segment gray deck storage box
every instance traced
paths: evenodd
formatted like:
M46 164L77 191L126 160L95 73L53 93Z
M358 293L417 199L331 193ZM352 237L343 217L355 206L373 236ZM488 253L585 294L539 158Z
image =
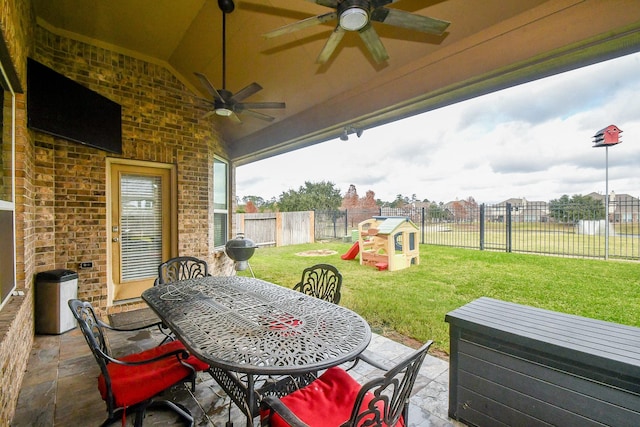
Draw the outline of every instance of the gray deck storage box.
M77 323L68 305L68 300L77 298L78 274L74 271L62 269L39 272L36 276L35 291L35 329L37 334L60 334L70 330L76 327Z
M450 325L450 362L449 417L479 427L490 426L635 427L640 426L640 328L572 315L483 297L448 313L445 318Z

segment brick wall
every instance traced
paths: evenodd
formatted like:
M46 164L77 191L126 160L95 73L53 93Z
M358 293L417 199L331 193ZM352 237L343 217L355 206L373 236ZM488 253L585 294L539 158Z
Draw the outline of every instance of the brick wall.
M212 247L210 197L213 155L226 156L211 120L203 120L204 108L193 107L198 101L178 79L162 66L55 35L35 24L30 0L0 0L0 28L22 87L26 91L26 57L30 56L62 74L123 105L123 153L120 158L174 164L177 170L178 198L178 253L194 255L209 260L214 274L232 274L234 265ZM94 261L94 269L80 271L79 284L80 297L91 299L104 315L107 303L106 226L106 153L101 151L27 129L26 94L16 94L16 191L15 195L17 286L25 295L11 297L0 313L0 425L10 425L33 341L34 327L33 283L36 272L57 268L77 269L78 261L89 259ZM134 306L117 306L114 310L130 309Z
M33 295L28 289L23 296L15 296L10 299L0 312L0 425L9 426L12 419L30 352L33 339Z
M34 259L33 197L34 189L32 184L33 162L31 140L26 128L25 94L16 94L15 170L16 192L14 196L16 224L16 267L17 288L23 291L24 295L11 297L0 312L0 425L9 425L12 419L33 341L34 327L32 283L33 285ZM9 51L10 60L17 74L23 90L26 86L26 57L30 54L32 46L32 28L33 19L30 0L0 0L0 31Z
M217 267L219 261L210 245L210 201L213 154L225 157L224 147L220 142L211 120L201 119L206 111L189 90L165 68L109 50L59 36L39 27L35 31L35 59L62 74L122 105L123 154L119 156L35 131L35 186L39 189L35 199L37 223L36 264L39 271L55 268L77 269L78 261L94 260L94 269L79 271L79 297L88 299L96 306L105 309L107 301L106 175L106 155L128 159L174 164L177 168L178 202L178 253L194 255L209 260L213 269L226 267L226 262Z

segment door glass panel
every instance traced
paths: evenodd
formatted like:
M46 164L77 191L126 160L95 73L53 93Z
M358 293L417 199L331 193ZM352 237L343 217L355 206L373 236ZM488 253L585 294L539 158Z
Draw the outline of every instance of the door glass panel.
M157 275L157 269L162 260L162 179L158 176L130 175L123 174L120 181L121 214L121 282L130 281Z

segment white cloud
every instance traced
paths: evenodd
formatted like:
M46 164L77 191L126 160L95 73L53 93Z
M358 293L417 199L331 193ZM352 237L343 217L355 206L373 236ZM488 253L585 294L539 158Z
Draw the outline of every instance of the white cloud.
M605 191L605 148L592 148L592 136L602 128L614 123L623 130L623 143L609 149L609 190L640 197L640 53L511 88L365 131L361 138L351 135L349 141L333 140L237 168L237 193L240 197L250 195L271 199L291 189L296 190L306 182L331 181L344 194L352 183L360 196L371 190L382 200L391 201L399 194L442 202L473 196L478 202L493 203L513 197L524 197L530 200L551 200L561 196Z

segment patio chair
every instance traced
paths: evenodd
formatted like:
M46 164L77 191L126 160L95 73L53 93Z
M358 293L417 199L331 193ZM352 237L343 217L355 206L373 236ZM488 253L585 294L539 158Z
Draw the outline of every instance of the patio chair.
M191 278L209 276L208 266L207 262L198 258L189 256L181 256L172 258L162 263L158 267L158 277L154 280L154 285L163 284ZM148 328L156 326L165 337L161 344L174 339L167 326L161 321L151 323L148 323L143 327Z
M293 289L324 300L338 304L341 297L340 290L342 282L342 276L336 267L328 264L317 264L303 270L301 281L295 285Z
M429 341L403 361L388 371L382 376L371 380L362 386L340 367L331 367L309 385L281 398L267 396L262 400L260 410L261 426L280 427L354 427L364 425L368 426L391 427L409 425L408 420L409 399L418 373L432 341Z
M176 384L190 381L192 392L195 388L196 372L209 370L209 366L187 352L181 341L171 341L148 350L116 358L111 351L105 330L126 331L112 327L98 318L91 304L77 299L70 299L68 304L101 370L98 380L98 386L102 399L106 401L108 416L102 425L103 427L121 419L124 427L127 412L136 414L134 426L141 427L147 408L162 407L175 411L188 425L193 426L193 418L187 409L169 400L156 400L152 398Z
M198 258L189 256L182 256L172 258L160 264L158 268L158 277L155 284L163 284L191 278L210 276L207 262Z

